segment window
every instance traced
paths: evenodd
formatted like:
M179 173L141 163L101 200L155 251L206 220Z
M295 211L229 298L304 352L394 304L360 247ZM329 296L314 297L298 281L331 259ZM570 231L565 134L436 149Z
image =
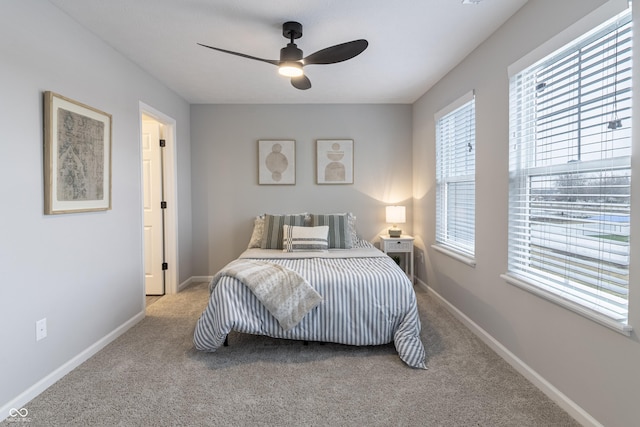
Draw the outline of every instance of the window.
M450 250L467 258L473 258L475 250L475 100L472 91L436 115L436 243Z
M604 323L618 324L613 328L628 332L629 249L630 227L631 90L632 34L631 12L628 11L550 56L514 75L510 82L510 164L508 268L507 277L536 288L566 306Z

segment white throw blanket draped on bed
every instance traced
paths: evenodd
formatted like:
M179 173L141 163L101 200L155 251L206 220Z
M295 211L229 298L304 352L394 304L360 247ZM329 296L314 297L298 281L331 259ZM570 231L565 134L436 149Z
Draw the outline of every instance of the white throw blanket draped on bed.
M322 301L322 297L304 278L294 271L280 265L263 261L247 259L239 259L231 262L215 275L210 284L210 291L214 288L222 276L234 277L244 283L256 296L272 315L276 318L283 329L288 330L296 326L305 315Z

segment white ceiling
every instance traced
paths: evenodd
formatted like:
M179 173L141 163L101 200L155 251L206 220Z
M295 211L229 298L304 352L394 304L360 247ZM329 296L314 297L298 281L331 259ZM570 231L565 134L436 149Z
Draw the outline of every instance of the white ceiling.
M484 0L478 4L464 5L460 0L140 0L48 0L191 103L411 103L416 100L517 11L528 0ZM304 70L314 86L305 91L294 89L287 79L279 75L273 65L198 47L197 42L266 59L279 59L279 50L289 42L282 35L282 23L291 20L302 23L304 35L295 42L306 56L326 47L361 38L368 39L369 47L362 54L346 62L328 65L310 65Z

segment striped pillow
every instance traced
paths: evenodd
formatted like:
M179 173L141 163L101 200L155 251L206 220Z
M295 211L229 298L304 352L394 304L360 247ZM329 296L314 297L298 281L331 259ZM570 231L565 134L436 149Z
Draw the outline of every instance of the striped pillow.
M261 245L261 249L282 249L283 237L283 225L297 226L301 226L305 225L305 214L285 215L277 215L265 214L263 234Z
M283 252L310 251L328 251L328 242L327 237L329 229L329 226L308 227L290 226L285 224L283 227Z
M353 247L353 238L352 221L349 220L350 214L346 213L342 213L338 214L312 214L312 226L320 226L325 225L329 227L328 240L329 248L350 249Z

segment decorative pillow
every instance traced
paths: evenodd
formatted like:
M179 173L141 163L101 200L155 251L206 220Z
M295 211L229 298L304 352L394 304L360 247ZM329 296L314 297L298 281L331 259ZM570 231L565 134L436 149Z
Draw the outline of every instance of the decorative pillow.
M283 227L283 252L310 251L328 251L328 236L329 226L308 227L290 226L285 224Z
M260 248L261 246L263 236L264 224L264 215L259 216L255 217L253 230L251 238L249 243L248 248Z
M358 236L357 237L356 224L356 216L352 213L348 212L350 213L347 213L348 217L348 220L352 238L352 244L355 246L358 241L360 240Z
M350 214L346 213L342 213L338 214L312 214L312 225L315 226L327 225L329 228L328 239L330 248L351 249L353 246L353 230L349 218Z
M265 214L263 235L261 243L261 249L282 249L283 237L283 225L298 226L305 226L305 214L285 215L277 215Z

